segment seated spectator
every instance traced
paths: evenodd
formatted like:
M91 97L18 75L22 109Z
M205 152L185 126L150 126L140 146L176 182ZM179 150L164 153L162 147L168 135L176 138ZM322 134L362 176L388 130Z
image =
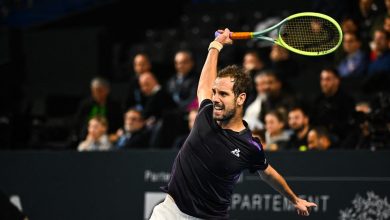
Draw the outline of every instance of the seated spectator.
M310 129L309 124L309 118L308 116L302 107L294 107L289 111L288 116L288 123L293 132L290 138L289 145L288 149L297 150L303 147L303 148L307 148L308 142L307 144L307 139L308 133Z
M172 148L179 149L180 149L182 145L183 145L192 129L197 115L198 111L197 109L192 109L188 114L188 126L189 132L187 134L183 135L180 136L175 139L174 143Z
M148 55L144 53L138 53L133 59L133 73L131 73L129 83L129 89L126 100L124 104L124 109L135 108L141 108L142 104L143 106L145 101L140 90L138 80L139 82L139 77L142 73L151 71L152 67L150 59Z
M255 76L255 81L256 95L255 99L251 102L249 104L245 111L245 113L243 119L247 122L250 129L253 130L257 129L258 130L262 130L264 129L264 125L262 121L260 119L260 114L263 100L264 102L266 98L266 91L267 75L265 74L260 73Z
M78 151L103 151L110 150L112 146L107 134L108 123L106 119L107 118L105 118L101 116L95 116L90 119L88 125L88 133L86 139L80 143L77 147Z
M83 100L80 104L75 119L75 126L77 138L77 142L86 138L87 132L88 123L91 118L98 116L105 117L110 125L108 129L108 133L115 133L118 128L119 128L121 123L121 119L120 115L122 111L119 103L115 101L109 96L110 90L110 85L108 81L103 78L97 77L92 79L90 86L91 92L91 96Z
M323 126L327 128L332 134L336 134L340 139L344 139L348 132L351 127L350 122L353 116L354 112L354 99L347 93L341 88L341 79L339 75L337 70L332 68L326 68L321 71L320 80L321 94L319 94L311 105L311 115L310 113L311 124L315 126Z
M288 109L295 105L295 97L291 95L291 93L284 92L282 89L283 85L282 83L274 72L268 70L261 74L265 74L266 78L264 86L265 96L266 98L262 101L261 105L260 120L264 121L265 114L270 111L277 109L281 111L286 115Z
M136 109L129 109L124 115L124 127L118 130L113 141L116 142L115 147L117 149L122 149L143 148L147 148L149 145L150 134L146 126L145 120L142 117L141 112Z
M308 146L308 150L316 150L321 151L335 148L332 145L333 143L330 135L326 128L322 127L315 127L310 130L307 137ZM307 149L301 148L300 151L304 151Z
M288 146L288 142L290 139L290 132L285 129L285 122L284 117L282 112L276 111L271 111L266 114L265 119L266 132L265 135L265 144L266 142L265 150L271 151L282 150L286 149Z
M256 96L256 92L255 88L256 88L255 82L255 78L257 74L265 68L265 63L258 53L257 52L257 51L252 50L246 52L243 59L242 65L245 72L250 75L251 78L253 83L251 90L249 93L248 99L251 99L251 96L255 97Z
M276 45L273 45L270 53L271 67L283 84L285 90L291 90L291 88L290 81L295 79L299 74L299 67L297 63L292 58L289 51L286 49L275 44Z
M344 37L343 44L343 48L346 55L341 61L338 66L338 70L341 77L360 77L365 74L368 63L368 57L361 48L361 40L356 33L345 33L343 39Z
M390 52L389 48L390 40L390 33L387 33L385 30L381 29L377 29L374 34L372 44L371 63L369 64L368 73L370 75L383 73L387 74L390 74Z
M139 78L139 83L142 94L145 98L145 103L140 110L144 119L146 119L147 125L150 126L159 120L167 110L173 109L176 105L171 98L161 87L159 83L155 77L152 72L144 72Z
M174 60L176 73L176 74L169 79L167 83L167 90L171 97L178 107L182 112L187 112L187 108L190 103L194 100L196 96L197 86L198 81L194 72L194 61L190 52L188 51L180 51L176 53Z

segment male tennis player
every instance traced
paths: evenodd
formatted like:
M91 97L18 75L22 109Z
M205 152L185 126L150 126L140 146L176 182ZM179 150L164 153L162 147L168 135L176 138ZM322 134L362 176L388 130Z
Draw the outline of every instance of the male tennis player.
M230 31L226 29L210 44L208 55L202 70L197 92L200 108L193 129L176 157L172 170L170 181L165 189L168 194L163 202L155 207L150 220L213 219L228 219L228 208L231 202L231 197L234 185L243 170L247 169L253 172L258 171L262 179L293 203L299 215L309 216L308 208L317 206L315 204L299 198L292 191L282 176L277 173L267 162L261 145L258 139L253 138L246 122L242 119L244 103L247 97L247 91L251 83L250 79L238 66L228 66L217 73L217 62L219 54L224 45L233 43L229 37Z

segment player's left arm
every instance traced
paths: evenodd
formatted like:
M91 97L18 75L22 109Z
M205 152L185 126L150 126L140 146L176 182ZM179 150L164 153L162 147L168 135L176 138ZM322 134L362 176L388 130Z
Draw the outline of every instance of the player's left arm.
M309 202L305 200L301 199L297 196L295 194L292 190L288 185L284 178L270 165L268 165L268 166L265 170L261 171L258 172L260 176L265 182L271 186L281 194L286 197L293 203L296 210L299 215L308 216L309 212L308 208L317 206L315 203Z

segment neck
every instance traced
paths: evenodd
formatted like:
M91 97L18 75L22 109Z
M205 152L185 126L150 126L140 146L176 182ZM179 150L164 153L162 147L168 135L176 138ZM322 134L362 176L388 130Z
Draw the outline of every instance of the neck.
M297 135L299 139L303 139L307 133L309 129L309 127L308 126L304 126L304 127L300 132L299 131Z
M237 116L240 114L236 114L234 117L229 120L223 121L217 121L217 122L221 127L221 128L225 129L229 129L236 132L239 132L245 129L245 127L243 123L242 118L241 116Z

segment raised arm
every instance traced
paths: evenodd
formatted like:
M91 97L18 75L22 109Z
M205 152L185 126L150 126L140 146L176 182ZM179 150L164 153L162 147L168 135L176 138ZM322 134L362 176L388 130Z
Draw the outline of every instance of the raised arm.
M219 53L223 46L224 45L233 43L231 42L233 41L229 38L230 32L227 28L223 31L219 31L221 34L215 38L215 40L211 43L209 47L209 51L205 62L201 72L197 91L197 95L199 104L205 99L212 99L212 89L213 83L217 76L217 66Z
M308 208L317 206L315 203L309 202L305 200L301 199L297 196L294 193L288 185L284 178L273 168L272 168L270 164L264 171L259 171L260 176L265 182L271 186L281 194L289 199L293 204L299 215L309 216L309 212Z

